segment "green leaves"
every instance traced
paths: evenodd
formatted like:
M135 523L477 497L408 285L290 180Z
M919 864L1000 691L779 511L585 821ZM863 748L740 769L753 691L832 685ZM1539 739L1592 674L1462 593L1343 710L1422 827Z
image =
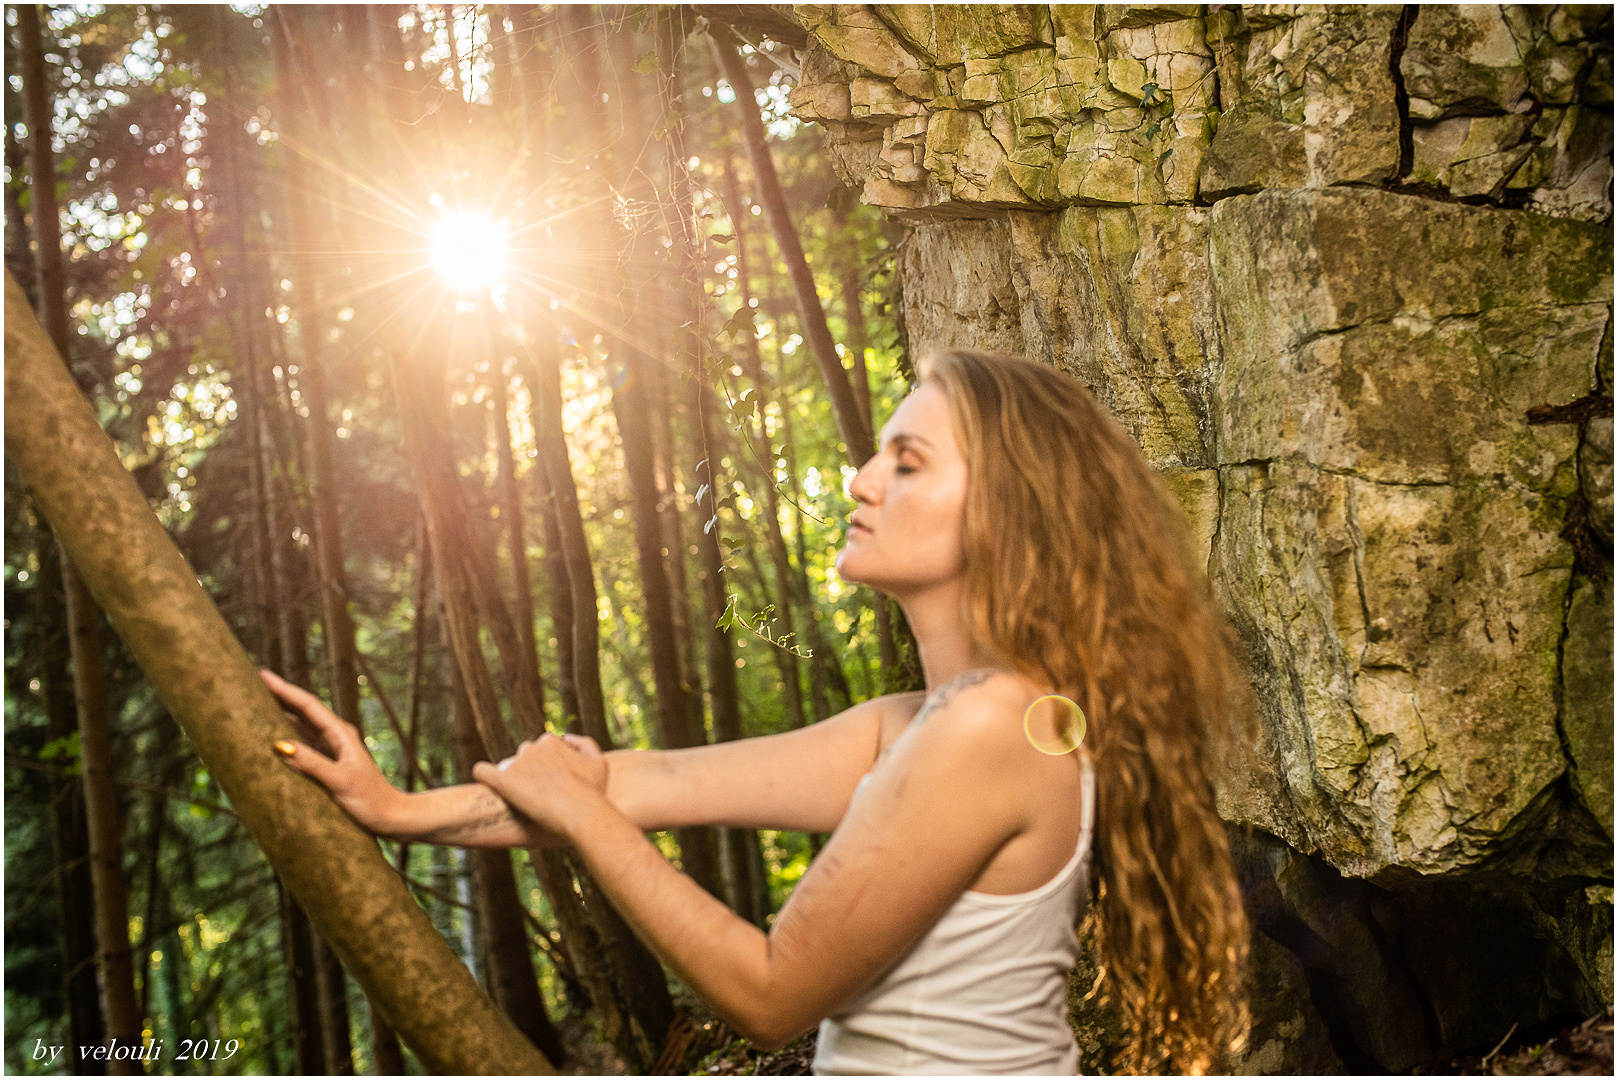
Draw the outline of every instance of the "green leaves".
M42 749L39 756L44 761L61 761L63 776L77 776L82 772L81 751L78 731L73 731L67 735L50 741Z
M739 334L746 333L753 334L757 332L753 317L753 310L746 307L740 307L721 328L721 333Z
M753 636L803 659L812 658L812 652L803 650L790 642L794 634L787 634L777 638L772 635L765 624L772 618L776 610L775 605L770 604L760 611L756 612L751 622L739 612L737 607L739 595L729 594L727 607L715 624L717 628L728 632L739 624Z

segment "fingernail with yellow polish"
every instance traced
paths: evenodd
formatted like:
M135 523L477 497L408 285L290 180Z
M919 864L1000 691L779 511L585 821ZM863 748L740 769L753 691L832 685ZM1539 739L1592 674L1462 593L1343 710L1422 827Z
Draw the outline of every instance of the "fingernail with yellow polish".
M296 751L296 747L294 743L284 740L275 741L274 747L278 752L285 756L290 757L294 755Z

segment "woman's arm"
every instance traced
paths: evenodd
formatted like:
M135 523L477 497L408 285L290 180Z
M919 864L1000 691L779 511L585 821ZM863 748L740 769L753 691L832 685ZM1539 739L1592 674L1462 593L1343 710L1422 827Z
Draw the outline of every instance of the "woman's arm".
M897 695L861 704L814 726L778 735L673 751L617 751L604 755L608 771L607 798L643 832L698 824L829 832L840 822L856 783L874 760L884 721L906 720L916 704L912 695ZM354 728L332 713L317 696L266 671L264 681L285 705L304 718L331 748L330 756L302 742L289 742L280 750L290 763L326 786L335 798L363 827L385 838L472 847L556 846L567 841L513 815L507 803L481 784L458 785L407 794L389 784Z
M670 866L609 798L606 760L549 737L527 745L499 766L479 765L474 774L510 801L519 813L570 839L616 907L671 970L738 1030L760 1046L780 1045L828 1015L891 966L975 879L999 848L1025 827L1029 811L1027 770L1046 767L1021 734L1020 713L1033 696L1007 678L997 677L979 686L940 691L880 764L766 936Z

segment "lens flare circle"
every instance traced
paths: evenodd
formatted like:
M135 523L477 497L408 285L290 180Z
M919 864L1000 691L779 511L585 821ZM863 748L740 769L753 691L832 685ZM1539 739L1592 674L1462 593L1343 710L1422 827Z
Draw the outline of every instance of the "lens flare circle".
M1071 752L1081 744L1087 732L1087 721L1081 708L1071 699L1059 694L1051 694L1035 699L1025 711L1024 722L1025 737L1035 749L1047 755L1058 756Z
M457 211L444 215L433 228L430 240L430 257L433 266L449 285L463 291L473 291L490 287L500 281L506 270L508 250L506 232L501 225L486 215L468 211Z

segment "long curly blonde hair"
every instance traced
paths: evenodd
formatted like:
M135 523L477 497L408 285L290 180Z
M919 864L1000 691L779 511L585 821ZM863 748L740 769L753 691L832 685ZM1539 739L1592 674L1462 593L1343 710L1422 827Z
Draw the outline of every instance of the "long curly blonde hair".
M1038 363L972 350L949 350L922 361L917 374L945 391L969 471L965 531L968 617L980 641L1012 667L1054 686L1081 705L1089 722L1085 743L1097 766L1098 953L1123 1013L1136 1068L1198 1074L1223 1067L1245 1039L1247 1015L1242 983L1249 930L1223 825L1216 811L1211 771L1236 723L1251 717L1250 689L1235 660L1233 638L1192 555L1186 518L1137 446L1076 380Z

